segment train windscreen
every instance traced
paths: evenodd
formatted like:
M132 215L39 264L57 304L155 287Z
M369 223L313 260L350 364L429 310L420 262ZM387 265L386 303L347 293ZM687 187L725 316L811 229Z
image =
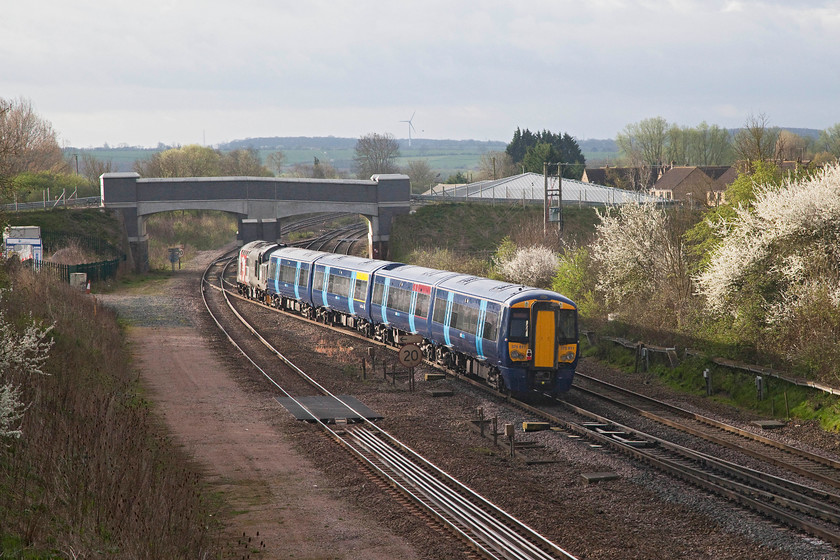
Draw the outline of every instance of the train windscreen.
M577 342L577 312L573 309L561 309L558 314L557 335L559 344L572 344Z

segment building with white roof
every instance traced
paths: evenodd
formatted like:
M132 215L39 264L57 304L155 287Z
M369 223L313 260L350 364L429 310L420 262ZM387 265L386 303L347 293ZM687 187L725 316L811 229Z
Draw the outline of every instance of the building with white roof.
M459 185L440 184L418 196L420 200L431 201L521 202L525 204L543 204L545 195L545 177L540 173L524 173L496 180L487 180ZM634 203L667 203L665 199L645 193L625 190L563 178L561 186L562 205L601 206ZM556 192L558 188L558 177L549 177L548 190Z

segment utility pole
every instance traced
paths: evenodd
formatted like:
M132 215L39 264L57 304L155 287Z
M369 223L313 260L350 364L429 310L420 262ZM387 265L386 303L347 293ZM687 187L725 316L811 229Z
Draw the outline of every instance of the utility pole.
M552 164L544 161L544 235L548 234L549 223L558 223L558 233L562 233L563 228L562 205L562 163ZM557 188L551 188L549 179L555 177L549 173L550 165L557 165ZM553 206L553 200L555 196L557 200L557 205Z

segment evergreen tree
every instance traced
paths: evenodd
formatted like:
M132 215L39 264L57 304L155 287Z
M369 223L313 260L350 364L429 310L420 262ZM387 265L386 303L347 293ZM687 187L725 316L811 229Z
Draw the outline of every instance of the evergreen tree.
M506 151L516 166L523 166L526 172L543 173L543 163L560 164L562 177L573 179L580 179L585 165L585 159L576 140L567 133L563 134L553 133L545 129L535 134L526 128L523 132L518 126L512 140L507 146Z

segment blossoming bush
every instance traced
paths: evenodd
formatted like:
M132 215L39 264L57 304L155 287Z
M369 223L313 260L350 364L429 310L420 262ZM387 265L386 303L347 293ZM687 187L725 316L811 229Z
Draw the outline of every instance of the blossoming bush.
M713 252L708 265L695 277L699 292L705 296L708 310L718 315L730 315L735 326L751 324L757 327L755 342L766 344L776 343L785 350L789 358L823 369L829 368L828 360L840 358L835 342L840 334L840 165L834 164L807 179L787 181L780 188L770 185L758 186L752 207L738 207L734 218L718 224L718 234L722 241Z
M691 294L690 280L685 259L685 250L681 237L684 231L679 219L653 204L625 204L620 210L609 208L599 215L601 222L597 226L597 236L591 247L592 258L598 269L597 289L603 296L608 309L625 316L654 322L656 327L679 327L682 323L684 311Z
M31 322L20 331L7 321L4 311L0 307L0 438L20 437L21 432L16 423L21 420L27 405L22 399L21 383L30 375L44 375L43 367L53 342L46 337L53 327L42 328ZM4 295L0 291L0 299Z
M509 281L537 287L546 288L550 286L558 266L558 260L556 254L549 248L538 246L517 248L507 260L502 260L497 264L500 274Z

